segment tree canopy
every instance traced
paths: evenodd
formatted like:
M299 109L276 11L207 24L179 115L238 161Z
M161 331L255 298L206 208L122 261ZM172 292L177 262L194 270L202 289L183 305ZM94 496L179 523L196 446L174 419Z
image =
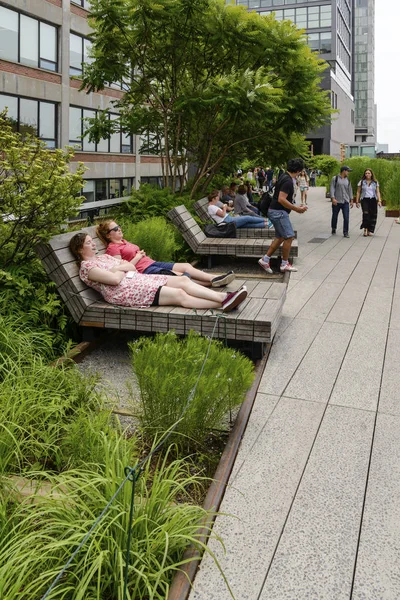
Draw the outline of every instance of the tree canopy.
M318 85L326 65L307 46L304 33L289 21L276 21L272 15L262 17L239 6L226 5L224 0L91 0L92 63L85 66L82 88L89 92L103 89L108 83L122 81L125 93L123 98L114 102L121 114L120 124L108 118L106 110L90 121L89 136L94 139L109 135L119 127L125 132L142 134L148 141L141 151L159 155L163 158L165 184L173 189L182 188L187 177L189 164L195 165L194 189L211 178L228 157L232 165L238 164L243 157L253 158L264 156L267 161L282 162L307 147L303 137L307 132L324 124L330 113L330 101Z

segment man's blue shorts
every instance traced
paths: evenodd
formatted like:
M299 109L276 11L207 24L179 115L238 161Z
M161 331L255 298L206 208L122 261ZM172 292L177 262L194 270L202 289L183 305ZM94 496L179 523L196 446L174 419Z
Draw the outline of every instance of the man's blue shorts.
M152 264L143 271L144 274L159 274L161 270L167 270L172 271L173 269L174 263L172 262L155 262Z
M287 239L296 237L292 225L290 221L289 215L286 211L282 210L270 209L268 212L268 217L271 221L274 226L276 238L282 238Z

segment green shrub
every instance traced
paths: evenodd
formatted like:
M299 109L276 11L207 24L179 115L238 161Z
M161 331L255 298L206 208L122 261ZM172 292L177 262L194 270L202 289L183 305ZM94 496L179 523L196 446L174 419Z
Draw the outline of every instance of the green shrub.
M132 191L131 197L119 207L116 213L116 218L120 220L124 219L135 223L152 217L159 216L166 217L167 212L177 205L184 204L189 210L193 207L193 202L188 195L179 195L172 192L170 188L160 189L148 184L142 184L139 190Z
M392 174L391 178L386 182L383 198L385 201L387 209L395 210L400 209L400 164L398 161L394 162L393 160Z
M204 443L212 430L221 426L222 419L231 408L240 404L253 379L253 367L252 362L238 352L225 347L218 341L210 341L194 332L190 332L186 339L180 340L173 332L166 334L159 334L153 339L143 338L130 345L134 371L136 375L140 391L139 401L141 406L140 418L142 426L147 433L155 436L165 433L181 418L173 438L180 447L191 447ZM210 344L209 353L195 393L186 412L182 415L198 378Z
M102 471L92 470L90 463L85 469L69 471L58 475L31 474L53 485L59 497L43 497L35 504L26 502L21 505L13 504L13 483L3 478L2 486L9 494L3 492L1 503L8 519L0 519L0 597L4 600L41 598L125 478L124 468L135 463L136 440L119 438L117 442L104 437L102 452L104 458ZM204 517L207 525L211 515L199 507L186 503L189 487L202 483L199 478L191 475L187 466L181 459L172 461L167 452L165 458L155 465L148 462L135 488L135 507L128 580L129 597L136 600L165 600L173 574L182 564L183 552L191 542L200 547L197 541L200 522ZM63 598L67 600L120 600L122 595L130 502L131 484L127 483L56 587L50 594L49 599Z
M157 261L170 261L175 262L175 256L178 249L178 245L172 225L168 224L163 217L154 217L138 223L132 223L124 217L120 222L124 233L124 238L131 242L136 244L142 249L146 251L147 255Z
M349 173L349 178L352 184L354 195L356 192L358 183L361 179L365 170L368 168L372 169L377 180L379 181L382 200L390 204L394 203L395 205L398 203L396 191L394 187L390 186L390 192L388 192L388 187L391 180L397 173L400 165L400 161L391 161L383 159L373 159L366 157L354 157L346 160L346 164L354 170Z

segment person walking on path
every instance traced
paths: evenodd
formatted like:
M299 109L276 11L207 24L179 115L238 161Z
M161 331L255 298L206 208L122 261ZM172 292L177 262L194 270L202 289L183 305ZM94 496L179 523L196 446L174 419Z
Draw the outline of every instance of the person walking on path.
M273 272L270 266L270 258L277 249L282 245L282 260L280 268L280 272L291 271L298 271L288 261L290 251L295 234L289 216L291 209L299 213L303 213L307 210L308 206L294 206L293 201L295 185L293 181L304 168L304 163L302 159L290 159L287 165L287 171L280 176L276 184L273 198L268 211L268 216L275 228L276 236L267 252L268 253L257 262L268 274Z
M359 229L364 229L364 237L373 235L375 229L377 218L377 206L382 207L379 184L374 175L372 169L366 169L361 180L358 184L356 198L357 209L359 207L361 198L362 218L362 222Z
M337 224L339 212L342 211L343 215L343 234L347 239L349 236L349 209L353 204L353 193L351 183L348 177L348 173L353 170L346 166L342 166L340 170L340 174L332 178L330 189L330 193L332 204L332 213L331 226L332 234L336 234Z
M263 168L261 166L257 174L258 186L262 193L265 180L265 173Z
M304 168L303 170L300 174L297 179L297 186L299 187L301 196L301 205L307 205L307 194L309 187L309 181L306 170Z

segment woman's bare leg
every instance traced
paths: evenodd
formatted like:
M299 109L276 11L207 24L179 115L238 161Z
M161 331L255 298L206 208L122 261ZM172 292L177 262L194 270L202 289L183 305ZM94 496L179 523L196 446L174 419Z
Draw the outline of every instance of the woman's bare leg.
M221 308L221 301L214 301L189 295L186 291L181 288L168 287L168 285L161 287L159 298L159 305L162 306L170 305L181 306L185 308L212 309ZM225 297L225 294L218 294L224 297Z
M211 281L215 276L215 274L206 273L194 267L188 263L175 263L173 266L173 271L178 273L180 275L184 273L189 274L192 279L196 282L203 285L211 285Z
M210 301L221 305L221 302L226 298L226 293L217 292L211 289L206 288L203 286L196 283L185 277L176 277L172 276L168 278L166 286L171 288L175 288L182 289L189 295L193 297Z

